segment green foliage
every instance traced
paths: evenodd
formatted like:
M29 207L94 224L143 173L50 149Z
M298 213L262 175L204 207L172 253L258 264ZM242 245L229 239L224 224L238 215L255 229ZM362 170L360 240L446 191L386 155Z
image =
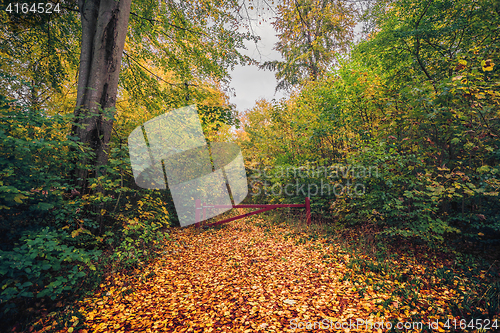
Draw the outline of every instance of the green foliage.
M287 165L276 165L272 169L256 170L252 170L249 176L250 194L254 202L284 203L289 204L304 204L306 196L311 198L311 212L326 217L331 217L330 213L328 209L329 205L336 195L337 190L340 194L340 190L333 187L331 183L334 173L327 167L316 164L309 164L302 166Z
M386 144L372 144L348 159L349 165L376 170L373 174L356 180L355 172L349 173L347 178L353 183L359 182L366 188L363 196L356 196L346 191L339 196L334 204L333 214L337 216L345 223L352 224L364 223L379 225L386 227L385 233L392 236L397 235L408 237L418 237L428 241L443 240L443 233L458 232L439 216L439 204L445 193L436 191L431 181L425 175L425 165L413 154L407 155Z
M311 202L320 204L314 211L326 217L334 216L336 225L372 225L387 235L419 238L436 244L451 237L491 243L498 242L500 210L498 171L500 167L500 113L499 73L500 51L498 3L488 0L474 2L445 0L421 2L410 0L399 0L390 3L380 2L369 12L376 27L366 39L353 46L349 57L337 58L339 66L319 80L310 80L286 100L273 103L262 101L246 115L244 121L246 134L241 141L246 156L252 156L247 163L251 168L276 170L287 164L301 169L310 166L349 170L377 170L376 174L358 176L354 171L326 179L329 186L345 187L349 183L364 188L363 195L345 191L329 197L313 196ZM317 179L296 176L283 179L269 179L270 184L295 183L307 186L321 185ZM279 196L270 193L266 200L277 200ZM301 199L289 196L280 200L297 201Z
M155 251L160 249L170 238L164 233L166 228L170 226L170 220L168 212L160 197L155 197L155 193L147 194L146 193L137 202L137 207L132 214L126 216L122 213L117 216L117 220L122 223L123 228L119 231L120 235L114 243L117 244L116 248L112 256L115 260L115 265L124 267L133 266L150 259L154 257Z
M348 43L353 39L355 7L351 4L344 2L325 0L317 1L302 0L298 1L284 1L277 6L277 18L273 23L278 35L279 40L276 44L275 49L280 52L285 61L267 61L261 67L277 71L276 76L278 83L276 90L293 88L293 86L302 85L308 80L315 81L321 78L335 59L336 53L347 50Z
M87 276L88 268L96 270L93 262L102 251L95 249L85 249L85 244L75 241L69 234L77 229L78 222L83 217L77 212L81 206L81 200L75 199L68 201L71 196L71 184L66 176L71 173L74 157L80 154L88 154L87 150L70 139L64 138L61 133L68 125L69 118L57 115L50 117L41 110L22 107L0 95L0 111L1 115L0 130L0 201L1 259L0 263L2 280L1 303L2 313L13 309L20 299L32 297L44 297L57 298L69 290L73 290Z
M56 227L63 227L75 216L76 202L65 202L64 197L70 195L71 185L66 176L71 173L72 161L77 154L87 154L87 150L70 139L62 138L60 131L67 126L69 118L64 116L56 116L50 117L40 111L14 106L10 107L7 100L2 96L0 109L2 120L0 124L0 177L0 213L3 217L1 227L4 232L2 236L4 241L2 243L5 248L11 242L6 239L15 236L17 232L25 226L27 221L34 221L27 224L42 225L45 218L50 218Z
M10 251L0 251L0 273L2 280L1 304L4 304L10 300L22 297L49 297L53 300L62 294L71 290L74 291L75 286L88 274L84 271L87 267L92 270L96 269L93 263L102 252L98 250L89 251L65 245L64 241L69 237L66 233L53 230L46 227L42 229L24 232L16 246Z
M124 53L123 67L120 73L121 85L130 96L129 103L146 109L149 114L168 108L177 108L194 102L199 103L205 100L208 94L201 86L208 81L212 83L228 83L229 70L237 64L249 64L252 59L241 54L238 49L244 48L244 41L258 39L248 33L240 32L237 28L243 23L239 18L240 6L236 0L226 1L181 1L168 0L159 5L157 1L148 0L141 2L132 2L128 31L130 46Z
M68 77L78 69L79 50L81 33L78 12L66 9L74 9L75 1L60 0L61 13L54 15L40 14L29 11L25 13L5 12L8 2L2 0L1 5L3 9L0 13L0 83L0 94L18 99L20 103L35 109L42 107L48 101L63 90ZM4 80L1 74L8 75L16 75L15 80ZM53 28L56 23L58 28ZM27 87L26 82L31 84Z
M146 193L135 186L128 157L128 152L119 140L111 146L109 160L102 177L89 179L87 193L77 193L70 177L77 164L93 156L90 150L70 137L64 136L72 122L72 116L50 115L43 109L27 108L0 96L0 204L0 231L1 235L0 272L2 279L1 300L0 305L2 313L8 313L30 298L49 298L53 300L67 294L69 290L75 291L102 269L97 260L103 264L111 262L114 267L134 265L152 258L157 247L169 237L164 233L171 221L167 208L172 209L163 193ZM96 223L96 216L102 216L106 224ZM109 253L114 250L108 258L100 258L102 253ZM93 192L97 187L102 188L103 192ZM92 207L99 207L98 212Z

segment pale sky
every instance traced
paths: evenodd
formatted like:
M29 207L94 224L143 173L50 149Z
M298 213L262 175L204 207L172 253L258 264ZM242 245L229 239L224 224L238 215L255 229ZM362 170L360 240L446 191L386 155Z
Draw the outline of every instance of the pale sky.
M230 96L230 102L237 105L237 110L241 113L248 109L253 107L258 99L264 98L268 100L274 99L278 100L286 95L282 91L275 93L275 88L277 84L275 77L275 72L267 70L261 70L256 66L236 66L234 71L231 72L231 80L230 87L234 89L236 97ZM272 49L278 40L274 29L270 22L272 20L267 20L267 22L256 23L252 23L253 32L262 39L256 44L250 40L245 43L247 50L240 50L243 54L247 55L260 62L282 59L280 53Z

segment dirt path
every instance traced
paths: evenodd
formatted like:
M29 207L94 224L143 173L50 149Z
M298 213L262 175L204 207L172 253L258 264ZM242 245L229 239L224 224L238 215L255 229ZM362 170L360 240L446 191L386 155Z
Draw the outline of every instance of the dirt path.
M362 297L358 291L361 286L353 279L342 281L348 269L346 264L351 258L337 247L322 240L309 241L284 227L258 227L247 219L229 223L219 230L205 230L188 228L175 231L162 257L147 267L133 278L116 275L95 294L107 296L86 299L80 306L89 332L290 332L309 323L310 331L344 331L383 332L376 327L351 325L347 330L337 326L362 320L374 323L396 318L402 320L411 314L395 302L384 311L379 303L390 298L389 292L382 292L378 287L365 284ZM64 331L72 333L72 327ZM74 332L88 332L82 329Z

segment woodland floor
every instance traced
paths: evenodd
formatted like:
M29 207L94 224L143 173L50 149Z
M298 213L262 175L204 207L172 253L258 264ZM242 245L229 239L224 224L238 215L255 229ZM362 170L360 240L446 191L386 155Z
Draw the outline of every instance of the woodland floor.
M467 318L472 314L464 306L473 306L476 313L488 318L485 302L481 303L480 295L485 289L471 287L480 283L456 272L444 262L434 263L401 254L379 259L349 250L344 244L330 237L313 236L303 228L285 224L265 222L261 216L236 221L212 229L178 228L173 231L162 255L155 261L132 274L116 274L109 276L92 297L85 298L76 307L80 315L70 317L63 330L54 330L58 320L50 320L50 314L31 331L42 332L54 331L63 332L276 332L309 331L386 332L386 328L380 329L380 325L392 325L422 322L424 329L431 325L430 331L464 331L473 329L459 329L460 319ZM421 332L422 329L395 329L396 332ZM486 271L479 271L477 279L485 278ZM355 326L356 321L367 323Z

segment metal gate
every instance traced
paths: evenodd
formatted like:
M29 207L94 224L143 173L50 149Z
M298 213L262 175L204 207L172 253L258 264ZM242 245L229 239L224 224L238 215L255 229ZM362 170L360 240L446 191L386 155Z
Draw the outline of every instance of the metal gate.
M196 221L196 226L199 227L201 223L201 221L206 219L206 209L209 208L262 208L251 212L240 215L220 221L206 225L205 226L209 227L229 222L249 216L278 208L285 207L306 208L306 214L307 224L310 225L311 224L310 209L310 198L306 196L305 200L305 204L248 204L226 205L207 205L198 200L195 201L196 207L196 211L195 215Z

